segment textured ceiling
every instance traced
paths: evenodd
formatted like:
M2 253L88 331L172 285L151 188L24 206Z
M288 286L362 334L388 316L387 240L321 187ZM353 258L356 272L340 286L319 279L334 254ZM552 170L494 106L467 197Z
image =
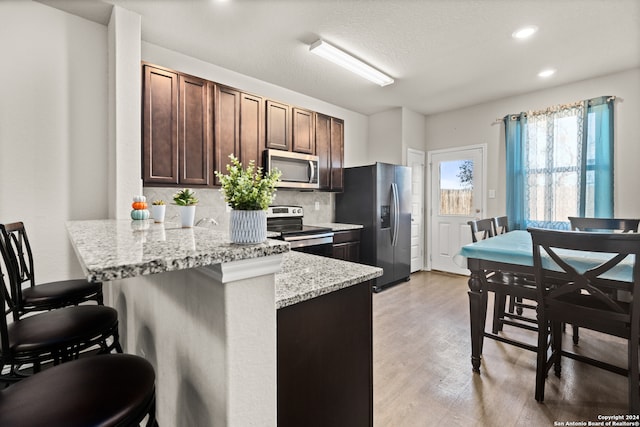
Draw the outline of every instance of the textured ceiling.
M396 107L405 107L425 115L590 78L640 66L640 0L276 0L104 0L40 0L45 3L105 24L111 3L141 14L143 40L364 114L370 114ZM320 37L392 76L397 82L380 88L308 52L308 45ZM540 31L529 41L517 41L511 38L512 31L526 24L538 25ZM557 68L557 75L541 80L536 74L545 67Z

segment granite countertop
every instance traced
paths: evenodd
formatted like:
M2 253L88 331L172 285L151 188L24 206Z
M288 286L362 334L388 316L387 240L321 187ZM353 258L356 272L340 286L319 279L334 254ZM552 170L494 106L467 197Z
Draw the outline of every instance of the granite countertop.
M284 254L281 272L276 273L276 308L282 308L291 305L366 281L381 276L383 272L381 268L313 255L295 251Z
M334 223L320 223L316 224L308 224L314 226L330 228L335 232L353 230L358 229L362 229L364 225L356 224Z
M289 251L289 243L278 240L268 240L264 243L253 245L240 245L231 243L227 232L202 227L182 228L177 224L168 222L157 224L150 220L141 221L121 220L86 220L66 222L69 237L87 278L91 281L105 281L203 266L284 253Z

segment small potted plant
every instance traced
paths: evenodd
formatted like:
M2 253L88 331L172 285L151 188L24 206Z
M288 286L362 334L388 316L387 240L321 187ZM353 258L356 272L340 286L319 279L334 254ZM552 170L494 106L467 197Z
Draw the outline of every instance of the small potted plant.
M223 174L217 171L214 172L221 182L221 190L228 205L232 208L230 222L230 233L231 241L235 243L248 244L260 243L266 241L266 210L272 201L276 191L276 185L280 178L281 172L275 169L264 175L261 167L255 167L254 160L250 161L245 170L240 162L235 156L229 155L231 163L226 166L227 174Z
M164 222L166 207L165 202L161 199L152 201L151 212L153 218L155 223L160 223Z
M181 224L183 228L189 228L193 227L195 215L195 209L199 200L195 197L195 192L187 188L184 188L175 193L173 197L175 204L179 206L180 212Z

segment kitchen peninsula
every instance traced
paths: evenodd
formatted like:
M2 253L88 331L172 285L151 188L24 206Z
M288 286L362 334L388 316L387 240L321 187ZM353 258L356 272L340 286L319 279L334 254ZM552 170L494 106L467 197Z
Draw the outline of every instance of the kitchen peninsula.
M294 353L296 346L281 349L281 344L296 339L307 329L318 332L318 342L331 337L336 327L345 326L339 336L366 330L358 345L368 351L368 363L371 356L371 296L368 281L382 274L378 268L289 251L289 243L271 239L259 245L237 245L230 243L227 233L199 227L184 229L171 223L155 224L149 221L97 220L67 222L67 231L88 280L105 282L105 300L118 310L122 343L126 351L146 357L154 366L157 374L157 414L160 425L210 425L233 426L287 424L280 419L288 408L276 408L276 397L281 388L280 381L291 381L286 377L291 361L308 356ZM340 301L363 306L347 312L359 312L365 321L356 329L332 322L338 315L325 322L325 332L317 326L318 315L340 314ZM361 372L371 377L369 365ZM333 347L344 346L344 342L336 342ZM306 341L316 340L310 334ZM297 413L289 419L300 419ZM303 410L315 411L299 405ZM281 339L281 332L288 334Z

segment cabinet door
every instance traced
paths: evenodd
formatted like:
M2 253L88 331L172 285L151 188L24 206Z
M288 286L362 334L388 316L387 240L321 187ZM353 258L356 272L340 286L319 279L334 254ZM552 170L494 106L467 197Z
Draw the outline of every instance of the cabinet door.
M222 86L216 85L215 92L215 139L214 143L215 149L215 170L226 174L226 166L229 162L229 155L232 154L237 156L239 148L240 114L240 92L234 89ZM215 178L215 185L220 185L219 179Z
M309 154L314 154L316 149L315 145L313 112L297 108L292 109L293 124L292 147L292 151Z
M290 108L288 105L269 100L266 100L266 147L272 149L289 150L290 130Z
M178 184L178 74L149 66L144 66L143 89L144 98L143 107L143 182L149 184Z
M258 167L263 165L263 152L265 148L264 119L264 102L262 97L241 93L240 98L240 160L245 168L252 159Z
M344 124L343 120L335 118L331 118L331 191L342 191L344 186L343 181L343 157L344 135Z
M319 189L324 190L329 190L331 182L331 159L330 155L331 141L331 117L322 114L316 113L315 118L315 130L316 154L319 159L318 167Z
M212 142L210 126L209 86L206 80L189 76L179 75L179 109L178 136L179 158L179 183L189 185L209 185L212 177L211 164L211 158Z

